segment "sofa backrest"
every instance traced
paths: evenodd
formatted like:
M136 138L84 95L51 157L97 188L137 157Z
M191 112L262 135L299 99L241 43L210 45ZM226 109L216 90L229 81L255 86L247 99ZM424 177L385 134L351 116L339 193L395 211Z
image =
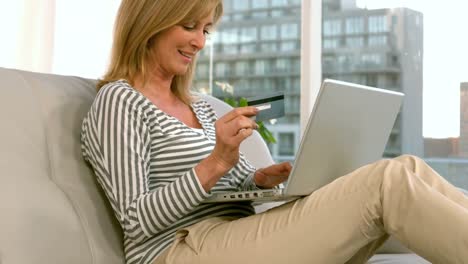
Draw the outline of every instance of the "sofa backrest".
M0 209L0 263L5 264L53 263L82 264L86 263L113 264L124 263L120 229L106 200L97 185L93 173L81 158L80 141L81 122L89 108L95 95L94 81L81 78L27 72L0 68L0 118L1 122L0 137Z

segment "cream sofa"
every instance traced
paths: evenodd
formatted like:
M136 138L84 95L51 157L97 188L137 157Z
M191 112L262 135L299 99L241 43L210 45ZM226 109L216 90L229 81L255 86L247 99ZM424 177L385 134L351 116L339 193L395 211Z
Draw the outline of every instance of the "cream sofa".
M96 92L94 87L95 81L78 77L51 75L0 68L0 117L2 124L0 131L0 213L0 264L113 264L124 263L121 231L103 194L97 185L91 169L86 165L81 156L80 145L80 131L82 119L92 102ZM427 263L416 255L408 253L406 249L397 243L389 242L381 249L379 254L373 257L370 263ZM243 151L258 167L272 163L266 146L257 133L242 146ZM229 110L229 106L214 98L207 97L221 114ZM265 206L257 208L263 211Z

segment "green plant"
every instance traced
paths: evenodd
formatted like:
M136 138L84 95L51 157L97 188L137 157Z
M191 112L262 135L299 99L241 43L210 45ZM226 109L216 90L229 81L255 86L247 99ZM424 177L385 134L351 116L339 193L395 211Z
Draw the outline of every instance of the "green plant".
M247 99L243 97L242 97L237 100L233 97L232 96L232 88L229 84L216 82L218 83L215 83L223 89L223 90L228 92L231 96L232 97L225 97L223 101L233 107L241 107L248 106ZM260 122L255 122L259 125L257 130L264 140L268 143L275 143L277 142L275 138L265 125L263 121L258 121ZM229 90L225 87L230 88L230 93Z

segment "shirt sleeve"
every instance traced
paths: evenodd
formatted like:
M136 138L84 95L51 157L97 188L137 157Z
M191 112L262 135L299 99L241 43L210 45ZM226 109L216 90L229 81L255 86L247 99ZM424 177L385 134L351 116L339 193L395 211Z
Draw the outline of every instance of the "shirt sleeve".
M144 112L145 99L136 92L129 88L121 88L119 89L107 89L100 92L91 111L94 115L85 130L87 145L93 146L93 150L86 151L86 155L91 162L120 222L125 234L136 242L142 242L164 230L176 222L196 207L210 195L203 189L193 168L180 176L177 180L155 190L149 191L148 185L149 167L150 169L151 138L148 124Z

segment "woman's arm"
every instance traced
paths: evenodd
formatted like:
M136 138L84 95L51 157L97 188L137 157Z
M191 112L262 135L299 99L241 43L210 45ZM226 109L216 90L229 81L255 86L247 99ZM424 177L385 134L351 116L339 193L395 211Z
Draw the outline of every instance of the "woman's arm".
M257 124L249 117L254 115L259 111L254 107L241 107L231 111L216 121L214 125L216 133L216 141L215 146L211 154L194 168L205 190L208 191L218 182L221 177L227 173L234 167L235 167L231 173L231 177L236 177L232 180L238 179L236 173L245 174L245 170L239 168L246 165L244 160L240 158L240 154L239 150L241 142L253 133L253 129L257 128Z
M85 158L90 161L123 229L126 235L137 242L141 242L164 230L191 211L209 196L201 184L195 169L188 170L176 180L151 192L148 187L149 165L151 144L149 128L146 122L142 98L136 92L126 88L102 88L86 122L83 127L83 142Z

